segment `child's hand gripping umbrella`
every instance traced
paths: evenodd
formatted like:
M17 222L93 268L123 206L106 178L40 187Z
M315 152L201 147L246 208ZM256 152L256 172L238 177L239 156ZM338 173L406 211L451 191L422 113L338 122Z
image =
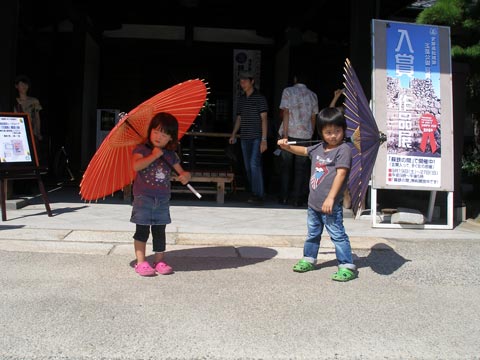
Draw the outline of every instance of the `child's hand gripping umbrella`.
M352 199L352 208L355 215L360 208L365 197L380 145L386 140L386 136L379 130L365 94L358 78L349 60L346 58L344 70L345 88L344 92L345 96L344 105L347 128L346 135L352 144L352 165L349 176L348 187L350 191Z
M83 176L80 186L80 194L82 199L91 201L111 195L133 182L135 175L132 165L132 152L136 145L146 141L149 123L154 115L160 112L168 112L177 118L179 126L178 135L179 140L189 128L204 105L207 98L207 89L205 84L202 80L196 79L182 82L156 95L138 106L129 113L124 115L117 124L110 132L92 158ZM200 199L201 195L189 184L185 185Z

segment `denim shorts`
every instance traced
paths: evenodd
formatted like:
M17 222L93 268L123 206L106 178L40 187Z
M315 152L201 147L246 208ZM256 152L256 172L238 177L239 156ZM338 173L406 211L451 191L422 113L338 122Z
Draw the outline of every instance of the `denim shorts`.
M131 217L130 222L141 225L165 225L171 223L169 207L169 199L140 195L134 197Z

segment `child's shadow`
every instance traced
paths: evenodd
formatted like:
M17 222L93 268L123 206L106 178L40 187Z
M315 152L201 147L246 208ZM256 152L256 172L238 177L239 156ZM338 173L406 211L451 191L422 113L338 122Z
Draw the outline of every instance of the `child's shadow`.
M358 269L362 268L369 267L376 273L382 275L391 275L400 268L407 262L412 261L407 259L406 259L400 255L391 247L383 243L378 243L371 247L371 251L366 257L357 257L354 261ZM336 267L338 264L336 260L332 260L319 264L320 268L329 267Z
M235 268L251 265L269 260L277 255L277 251L273 249L263 247L247 246L242 247L224 246L208 246L202 247L174 250L165 252L165 260L173 268L175 272L188 271L200 271L217 270ZM147 256L147 260L152 265L154 261L154 254ZM134 267L137 260L132 260L129 266ZM247 254L249 257L242 257Z

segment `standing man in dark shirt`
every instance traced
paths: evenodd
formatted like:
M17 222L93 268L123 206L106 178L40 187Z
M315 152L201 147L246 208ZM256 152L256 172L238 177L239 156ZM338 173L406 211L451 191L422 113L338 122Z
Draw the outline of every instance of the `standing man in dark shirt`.
M262 153L267 150L267 119L268 105L265 96L254 88L255 81L252 73L243 71L240 75L240 86L244 92L239 97L237 102L236 117L232 133L228 143L233 144L235 141L237 132L240 132L240 138L243 157L248 181L251 188L252 196L247 202L257 205L263 204L264 196L263 168L262 163Z

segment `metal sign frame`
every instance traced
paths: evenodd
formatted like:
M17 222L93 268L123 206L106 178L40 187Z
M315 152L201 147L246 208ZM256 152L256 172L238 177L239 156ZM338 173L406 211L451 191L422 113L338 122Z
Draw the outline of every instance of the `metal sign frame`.
M453 164L453 106L450 45L450 28L443 26L423 25L373 19L372 24L372 70L372 108L379 130L387 135L387 141L380 147L372 176L371 201L372 227L453 229L453 191L454 187ZM431 191L427 221L431 221L433 207L437 191L447 191L447 225L435 224L396 224L378 223L376 189L409 190Z

